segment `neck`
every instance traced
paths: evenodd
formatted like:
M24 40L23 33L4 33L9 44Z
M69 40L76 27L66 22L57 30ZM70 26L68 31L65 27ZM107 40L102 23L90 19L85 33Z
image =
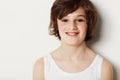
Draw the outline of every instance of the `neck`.
M84 41L81 45L77 46L72 46L64 44L61 45L58 49L58 50L60 54L58 55L64 56L62 57L69 58L78 57L82 57L86 52L87 47L86 46L85 42Z

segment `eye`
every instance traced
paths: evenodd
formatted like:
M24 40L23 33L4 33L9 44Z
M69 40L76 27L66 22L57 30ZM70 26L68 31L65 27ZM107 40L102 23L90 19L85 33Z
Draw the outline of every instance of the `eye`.
M82 19L78 19L75 21L80 22L84 22L86 20Z
M67 19L63 19L60 21L64 22L68 22L68 20Z

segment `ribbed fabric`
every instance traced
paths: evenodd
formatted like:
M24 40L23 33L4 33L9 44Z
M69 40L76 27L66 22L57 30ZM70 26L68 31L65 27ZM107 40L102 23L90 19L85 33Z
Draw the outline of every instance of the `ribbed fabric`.
M96 55L95 59L93 61L89 67L84 70L80 72L74 73L69 73L64 71L57 66L54 60L50 54L46 55L48 56L44 56L44 69L45 75L44 73L45 80L100 80L101 76L101 72L103 59L100 55Z

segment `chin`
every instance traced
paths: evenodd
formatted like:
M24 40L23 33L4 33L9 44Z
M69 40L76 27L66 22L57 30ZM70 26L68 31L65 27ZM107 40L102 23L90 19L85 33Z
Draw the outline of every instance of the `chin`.
M82 40L63 40L62 43L68 45L68 46L72 46L76 47L81 45L81 44L85 42Z
M68 36L64 35L66 36L61 36L61 40L62 44L64 44L72 46L79 46L86 41L84 40L85 38L85 36Z

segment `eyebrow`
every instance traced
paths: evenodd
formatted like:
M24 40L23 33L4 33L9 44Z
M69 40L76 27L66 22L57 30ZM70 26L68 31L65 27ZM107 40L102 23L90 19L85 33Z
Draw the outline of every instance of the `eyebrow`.
M86 18L86 16L84 15L79 15L76 17L82 17Z
M86 19L86 16L81 14L76 16L77 17L82 17ZM69 15L65 16L66 17ZM58 19L60 20L59 17ZM61 17L61 19L62 19L62 18Z

